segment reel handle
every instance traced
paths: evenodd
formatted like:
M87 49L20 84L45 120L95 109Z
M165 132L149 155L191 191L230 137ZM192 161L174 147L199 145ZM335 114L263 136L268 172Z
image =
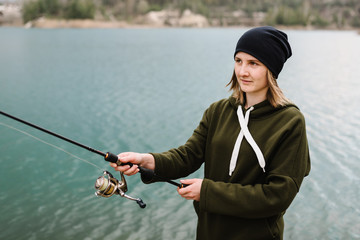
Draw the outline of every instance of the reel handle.
M122 163L118 160L118 156L112 153L108 152L107 152L104 158L105 160L106 161L114 163L116 163L121 166L128 165L131 167L134 165L131 163ZM142 179L150 181L155 175L154 171L149 169L138 166ZM171 180L166 180L165 178L165 181L180 188L183 188L188 186L187 184L177 183Z
M136 202L140 207L141 208L145 208L146 206L146 205L143 201L143 200L139 198L140 199L136 200Z

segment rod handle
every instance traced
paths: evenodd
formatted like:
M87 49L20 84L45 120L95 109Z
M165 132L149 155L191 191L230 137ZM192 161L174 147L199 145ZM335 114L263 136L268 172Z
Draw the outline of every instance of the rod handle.
M123 163L118 160L118 156L110 152L107 152L105 155L104 160L110 162L115 163L120 166L128 165L131 167L134 165L131 163ZM142 179L146 181L150 181L154 176L155 175L154 171L149 169L138 166L141 176ZM171 180L165 179L163 180L165 181L176 186L180 188L183 188L188 186L190 185L175 182Z
M112 153L108 152L107 152L104 158L106 162L107 161L110 162L115 163L120 166L129 165L131 168L133 165L133 164L129 162L127 163L123 163L118 160L118 156ZM154 171L149 169L138 166L141 176L144 179L151 180L154 176Z
M104 157L105 161L111 162L113 163L117 163L118 159L118 156L112 153L108 152L107 152Z

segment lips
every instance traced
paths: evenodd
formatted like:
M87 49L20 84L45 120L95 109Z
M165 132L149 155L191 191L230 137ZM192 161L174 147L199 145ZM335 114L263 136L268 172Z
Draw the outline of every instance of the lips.
M253 81L242 79L240 79L242 83L247 84L249 84Z

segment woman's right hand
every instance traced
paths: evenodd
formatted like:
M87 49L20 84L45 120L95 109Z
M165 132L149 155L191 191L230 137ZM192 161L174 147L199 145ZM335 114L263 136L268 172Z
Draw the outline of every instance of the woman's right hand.
M128 165L119 166L115 163L110 163L110 166L114 168L115 171L119 171L124 173L126 175L130 176L135 174L140 171L139 170L138 166L140 165L141 166L148 169L154 170L155 166L155 161L152 155L146 153L146 154L131 152L125 152L118 154L118 159L123 163L131 163L134 165L131 167Z

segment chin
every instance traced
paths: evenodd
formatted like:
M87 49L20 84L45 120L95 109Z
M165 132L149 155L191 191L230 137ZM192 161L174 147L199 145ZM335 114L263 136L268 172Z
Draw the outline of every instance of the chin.
M241 91L246 92L244 93L251 91L251 88L247 86L240 86Z

